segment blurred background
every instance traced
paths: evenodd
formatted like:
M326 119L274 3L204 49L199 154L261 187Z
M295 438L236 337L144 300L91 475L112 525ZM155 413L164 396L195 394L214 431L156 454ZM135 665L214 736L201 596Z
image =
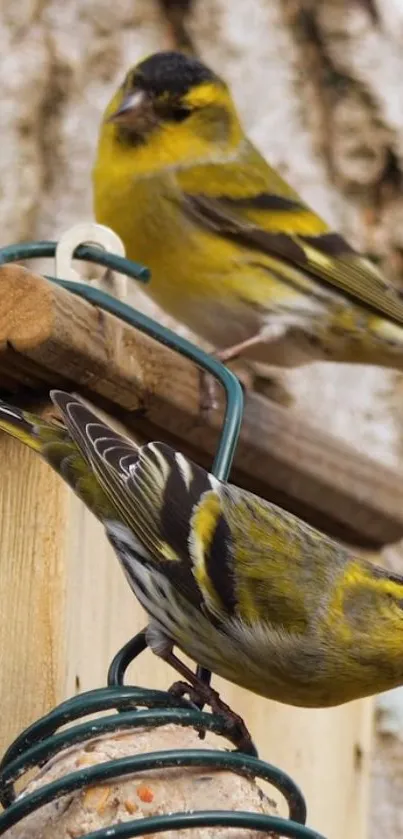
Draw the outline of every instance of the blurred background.
M69 226L92 218L91 171L101 113L130 64L159 49L180 48L197 54L230 83L248 133L269 160L319 213L355 245L381 264L389 276L403 288L403 0L134 0L2 0L0 7L0 204L2 245L29 239L54 239ZM256 740L266 758L292 773L308 797L309 823L332 839L403 838L403 705L399 691L382 703L355 703L353 707L318 712L287 709L259 700L254 720L248 719L249 697L244 693L244 709L248 722L260 728ZM317 364L282 374L282 382L292 397L292 409L386 464L403 469L403 379L397 374L383 370ZM402 572L403 550L397 545L385 551L385 562ZM137 292L136 302L147 312L156 313L151 304Z

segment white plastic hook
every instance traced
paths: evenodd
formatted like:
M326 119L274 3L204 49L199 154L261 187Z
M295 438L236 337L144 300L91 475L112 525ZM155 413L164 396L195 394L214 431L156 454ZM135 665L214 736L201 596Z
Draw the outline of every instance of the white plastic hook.
M120 256L125 257L125 249L122 241L116 233L106 226L92 222L84 222L73 226L61 235L56 248L55 257L55 276L71 282L82 282L83 278L73 267L72 263L75 250L81 244L89 244ZM122 299L126 297L127 289L127 277L120 275L114 275L116 283L116 296Z

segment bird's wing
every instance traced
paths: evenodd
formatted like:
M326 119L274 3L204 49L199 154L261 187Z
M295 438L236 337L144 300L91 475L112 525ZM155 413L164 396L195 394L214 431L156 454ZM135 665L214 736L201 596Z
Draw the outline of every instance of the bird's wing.
M256 251L257 259L259 253L278 262L278 273L287 284L287 266L298 269L321 284L330 291L338 292L376 312L380 312L399 324L403 324L403 301L397 290L387 283L371 263L351 248L344 238L331 230L267 164L253 148L249 146L249 154L242 160L226 164L211 164L180 174L180 184L183 191L183 208L189 219L212 233L238 243L242 247ZM295 286L295 273L291 279Z
M145 558L161 570L188 599L200 608L203 599L193 573L193 565L189 550L189 543L193 510L203 495L211 491L214 480L207 472L163 443L152 443L139 447L106 424L83 403L75 397L60 391L52 391L52 398L61 412L70 434L92 468L101 487L110 500L115 512L114 519L127 527L141 547L138 559Z

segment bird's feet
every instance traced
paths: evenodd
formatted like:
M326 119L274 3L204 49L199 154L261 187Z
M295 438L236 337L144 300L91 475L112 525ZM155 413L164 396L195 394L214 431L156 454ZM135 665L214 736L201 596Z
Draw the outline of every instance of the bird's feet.
M200 393L199 410L202 420L208 421L211 413L219 408L219 404L218 392L219 388L216 379L209 373L203 369L199 369L200 381Z
M192 703L199 707L206 704L210 707L213 713L225 719L225 734L237 747L238 751L248 754L256 755L256 750L249 732L242 718L231 709L220 697L217 691L200 681L195 679L193 685L186 682L178 681L173 684L169 690L172 695L181 697L187 695ZM201 739L203 739L205 732L200 733Z
M191 670L173 651L173 642L161 632L159 628L150 623L146 630L146 637L147 645L161 658L172 667L187 681L176 681L169 690L170 695L181 697L187 694L190 700L198 710L203 708L204 703L210 707L213 713L219 715L225 724L223 734L231 740L239 751L256 757L257 753L249 732L242 718L238 715L226 704L222 701L218 693L206 682Z
M206 419L211 411L219 407L217 380L211 375L201 368L200 373L200 412L202 417ZM238 359L243 359L244 352L262 341L261 333L259 333L239 343L221 350L217 350L211 355L225 365ZM253 388L253 376L247 366L242 370L235 370L236 374L243 388L244 392Z
M199 409L201 418L204 422L208 422L211 412L220 408L224 403L222 399L220 401L220 391L222 391L222 386L213 375L204 370L200 369L200 394ZM250 370L244 365L239 365L235 368L229 367L237 377L241 385L244 395L253 388L254 377Z

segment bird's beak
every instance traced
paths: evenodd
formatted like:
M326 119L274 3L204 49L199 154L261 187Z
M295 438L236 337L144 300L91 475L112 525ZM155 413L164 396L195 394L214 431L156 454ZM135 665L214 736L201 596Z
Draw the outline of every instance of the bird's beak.
M146 94L142 91L136 91L126 95L120 105L107 119L108 123L126 124L130 123L131 124L135 123L136 117L141 115L146 104Z

